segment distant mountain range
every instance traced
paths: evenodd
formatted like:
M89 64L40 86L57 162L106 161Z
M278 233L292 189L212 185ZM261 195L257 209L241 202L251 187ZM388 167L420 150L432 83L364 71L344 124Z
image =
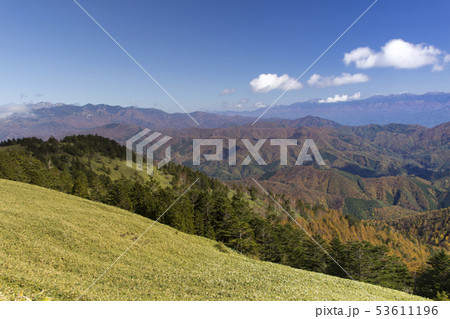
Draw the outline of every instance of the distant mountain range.
M51 105L47 103L28 105L27 113L21 113L4 118L0 117L0 141L6 139L32 136L46 139L51 136L59 138L71 134L82 133L90 129L114 123L140 126L158 130L169 128L179 129L197 126L195 122L184 113L175 113L171 114L154 108L143 108L88 104L83 106L71 105ZM232 115L228 116L202 112L192 112L192 117L197 120L201 127L211 128L224 127L252 122L252 118Z
M289 105L281 105L272 107L261 119L279 118L292 119L304 117L309 115L321 117L347 125L386 124L392 123L415 124L431 127L450 120L450 93L428 93L421 95L417 95L409 93L405 93L386 96L380 95L373 96L363 100L356 100L344 102L330 103L321 103L317 100L296 103ZM264 109L249 111L232 111L220 112L217 114L228 115L237 115L251 117L259 117Z
M253 122L263 111L262 109L239 112L231 111L214 113L200 112L194 112L190 114L200 123L199 127L186 114L180 113L170 114L158 109L87 104L83 106L42 102L4 111L0 106L0 141L5 139L32 136L43 138L51 136L62 137L68 134L77 134L99 127L111 124L118 124L133 125L157 130L168 129L182 129L191 127L208 128L219 128L249 124ZM429 93L422 95L415 95L406 94L383 96L379 95L363 100L335 103L320 103L316 101L301 102L285 106L276 106L272 108L261 118L260 122L275 121L277 126L284 125L313 126L317 127L324 126L338 127L343 124L348 125L385 124L392 123L415 124L431 127L450 120L450 93ZM282 119L300 119L295 123L286 124Z

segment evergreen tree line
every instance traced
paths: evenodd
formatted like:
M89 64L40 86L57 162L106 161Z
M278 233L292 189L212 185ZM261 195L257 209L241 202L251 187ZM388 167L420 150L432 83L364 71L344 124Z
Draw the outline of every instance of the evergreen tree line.
M90 164L90 159L99 154L113 158L125 158L125 149L114 141L96 136L71 136L59 141L53 138L46 142L34 138L2 142L0 146L21 145L25 150L0 150L0 178L9 179L42 186L125 209L168 225L183 232L213 239L239 252L252 257L293 267L361 281L410 292L431 298L445 299L449 293L449 256L443 251L432 256L427 265L415 280L401 260L390 255L387 246L378 246L362 241L343 243L336 235L328 244L317 234L312 239L299 228L276 213L272 205L268 206L265 218L253 212L249 204L248 196L254 201L258 196L254 189L249 189L247 194L239 189L233 192L217 180L208 177L204 174L179 165L171 164L163 168L164 172L172 176L171 187L163 188L152 178L148 181L123 177L113 181L107 173L95 173ZM188 185L198 179L198 183L166 212L169 207ZM82 156L89 160L81 161ZM328 253L320 248L318 242Z

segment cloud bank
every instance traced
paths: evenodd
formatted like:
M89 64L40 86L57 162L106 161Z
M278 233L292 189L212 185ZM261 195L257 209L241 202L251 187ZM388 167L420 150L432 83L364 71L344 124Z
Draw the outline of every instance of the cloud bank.
M340 74L342 75L336 76L333 75L325 77L318 74L313 74L307 82L309 86L316 87L324 87L337 86L349 84L360 83L369 81L369 77L367 75L360 73L354 74L344 73Z
M377 67L391 67L399 69L413 69L422 67L427 65L431 65L433 71L441 71L450 60L450 55L443 51L431 45L417 44L410 43L400 39L392 39L383 46L380 51L376 52L368 47L360 47L348 53L345 53L343 61L347 65L354 63L357 68L366 69Z
M277 89L284 90L297 90L303 88L303 86L300 82L296 82L294 78L292 78L287 74L279 76L277 74L273 74L267 73L269 74L261 74L250 82L250 87L253 92L264 93Z
M30 107L30 106L23 104L8 104L4 105L0 105L0 119L4 119L9 118L15 116L26 116L30 115L32 111Z
M337 94L333 97L327 97L329 98L319 100L318 103L330 103L343 102L348 101L361 99L360 98L361 95L360 92L358 92L350 96L348 95L341 95Z

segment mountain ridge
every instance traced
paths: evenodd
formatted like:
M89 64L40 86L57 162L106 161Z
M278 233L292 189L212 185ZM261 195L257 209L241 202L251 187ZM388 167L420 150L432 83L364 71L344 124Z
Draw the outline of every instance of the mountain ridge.
M438 125L450 119L450 93L435 92L421 95L409 94L400 94L385 96L375 96L362 100L333 103L319 103L315 101L299 102L289 105L277 105L270 109L256 125L262 122L276 122L280 125L293 126L285 120L304 119L296 125L309 126L358 126L371 124L378 125L383 125L391 123L414 124L430 127ZM90 129L114 123L134 125L157 130L166 129L183 129L198 126L195 122L184 113L168 113L162 110L154 108L141 108L133 106L124 107L116 105L98 104L75 105L59 103L40 102L35 104L27 104L15 111L7 110L5 114L0 113L0 140L33 136L41 138L47 138L51 136L62 137L71 134L78 134ZM189 114L200 124L199 128L217 128L251 124L262 113L262 109L250 111L227 111L209 112L197 111Z
M308 115L319 116L326 114L326 118L341 124L355 126L371 124L385 124L396 122L407 124L419 124L430 128L450 119L450 93L438 92L430 92L423 94L416 94L408 93L385 95L377 95L369 97L365 99L331 103L321 103L317 100L311 100L302 102L298 102L288 105L277 105L268 110L263 119L279 118L288 119L304 117ZM238 115L252 117L259 117L263 111L262 109L248 111L227 111L217 112L218 114L227 115Z

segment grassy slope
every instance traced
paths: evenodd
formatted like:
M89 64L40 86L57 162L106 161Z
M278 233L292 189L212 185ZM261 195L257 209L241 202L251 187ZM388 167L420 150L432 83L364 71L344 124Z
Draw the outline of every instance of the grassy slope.
M132 168L126 166L126 161L118 158L112 159L99 155L96 160L91 161L92 169L98 174L106 174L102 169L102 165L105 165L105 167L110 169L110 173L106 173L112 180L116 180L122 177L131 178L139 180L143 182L150 180L149 176L146 170L146 163L144 163L144 167L143 171L136 170L135 166ZM153 175L153 179L160 183L161 187L165 188L170 186L170 181L172 177L155 168L154 167ZM88 159L84 157L82 160L84 163L88 164ZM115 169L117 166L118 170ZM133 165L136 165L134 162Z
M22 292L28 296L47 296L53 299L74 300L150 225L152 221L123 210L34 186L0 179L0 292L0 300L5 298L5 292L16 296ZM291 300L366 300L372 298L381 300L420 300L420 298L393 290L250 259L231 251L223 252L216 247L216 242L207 239L178 232L171 228L157 223L149 231L83 298L91 300Z

